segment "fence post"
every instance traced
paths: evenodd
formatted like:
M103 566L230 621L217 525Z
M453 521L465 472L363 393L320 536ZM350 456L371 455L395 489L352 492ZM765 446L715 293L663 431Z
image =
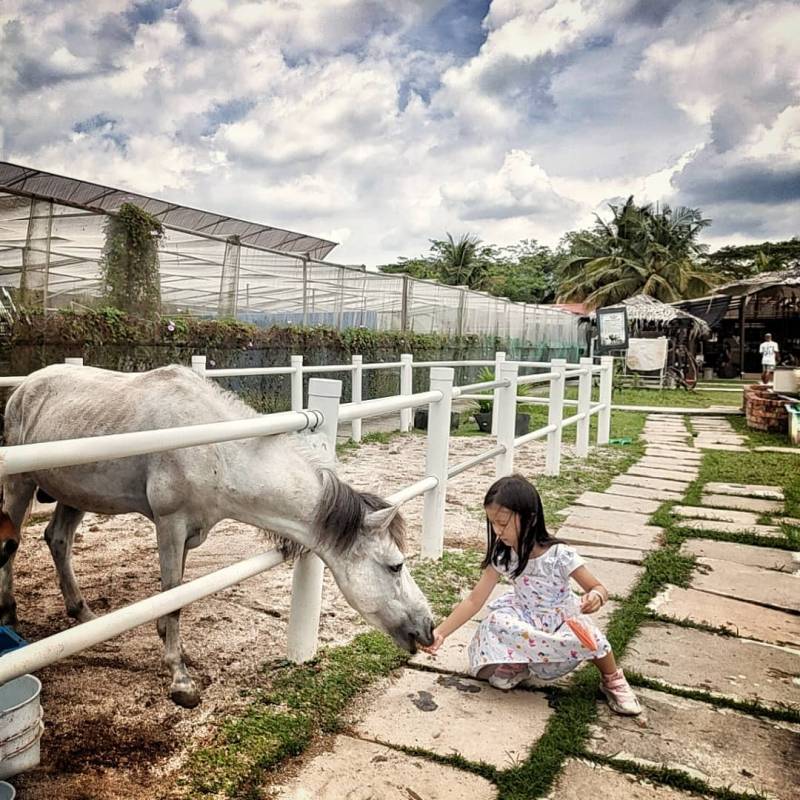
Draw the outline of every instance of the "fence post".
M602 369L600 375L600 379L599 402L603 404L603 408L598 413L597 444L602 445L608 444L610 435L611 411L613 379L613 357L609 356L602 356L600 360Z
M509 387L495 390L497 398L493 406L498 409L497 432L497 444L505 446L505 452L495 458L496 478L504 477L513 473L515 428L517 405L516 401L517 393L518 362L503 362L499 364L500 369L497 378L511 381Z
M294 371L291 375L291 411L299 411L303 409L303 355L292 355L290 358L290 365Z
M557 476L560 472L560 466L563 423L563 405L565 385L564 373L566 368L566 359L552 359L550 363L552 372L557 373L550 381L548 424L557 426L548 435L545 474L551 476Z
M400 359L401 363L400 374L400 394L408 396L413 393L413 354L401 354ZM400 410L400 432L407 432L411 430L412 412L412 408L406 408Z
M591 405L592 383L593 378L591 368L593 364L593 358L582 357L579 364L586 370L585 374L581 374L579 378L578 401L578 413L585 414L584 418L578 421L576 431L576 453L578 457L584 458L588 457L590 440L590 428L591 418L589 413Z
M362 399L363 359L363 355L352 355L352 361L353 369L352 373L351 394L351 401L354 403L360 403ZM351 437L354 442L361 442L362 438L362 418L352 419Z
M319 622L321 607L324 564L318 556L310 552L296 559L293 571L292 592L289 623L287 633L287 658L292 662L301 663L313 657L317 651ZM323 421L318 431L325 436L330 450L330 465L335 464L335 451L338 422L338 414L342 383L338 380L312 379L309 383L309 409L322 411Z
M207 357L204 355L193 355L191 358L191 369L199 375L204 377L206 373L206 363Z
M454 369L447 367L433 367L430 372L430 390L442 391L442 400L429 405L426 463L425 475L435 477L438 482L436 487L425 493L424 499L421 554L423 558L439 559L443 552L443 540L445 505L448 474L448 457Z
M494 397L492 405L492 425L491 432L493 435L497 435L498 425L498 405L500 396L499 393L501 391L495 388L493 396ZM506 359L506 352L500 351L495 353L495 367L494 371L495 379L498 379L502 365Z
M83 357L69 357L64 359L64 363L76 366L83 366Z

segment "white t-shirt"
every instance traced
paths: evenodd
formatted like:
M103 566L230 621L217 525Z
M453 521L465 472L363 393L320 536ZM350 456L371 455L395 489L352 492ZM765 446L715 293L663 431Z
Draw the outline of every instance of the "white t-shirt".
M766 341L761 343L759 350L762 357L762 365L769 365L774 366L776 362L776 353L779 352L779 347L776 341Z

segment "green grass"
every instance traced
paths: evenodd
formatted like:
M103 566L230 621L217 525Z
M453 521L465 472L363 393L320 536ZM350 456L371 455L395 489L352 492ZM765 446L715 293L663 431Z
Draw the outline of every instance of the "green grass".
M360 443L356 442L351 438L344 442L337 443L336 448L337 457L342 457L357 451L361 444L379 443L384 444L390 443L394 439L399 437L411 435L397 431L384 432L379 431L363 434Z
M420 560L412 565L412 574L418 585L430 602L435 615L445 617L460 600L463 592L472 588L480 577L480 565L485 553L475 550L446 550L440 560Z

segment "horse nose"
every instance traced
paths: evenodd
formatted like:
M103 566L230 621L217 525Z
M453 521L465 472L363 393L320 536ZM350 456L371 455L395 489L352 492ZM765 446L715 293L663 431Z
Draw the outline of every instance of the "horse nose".
M9 558L15 553L18 548L19 544L16 539L7 539L2 546L2 554L4 558Z

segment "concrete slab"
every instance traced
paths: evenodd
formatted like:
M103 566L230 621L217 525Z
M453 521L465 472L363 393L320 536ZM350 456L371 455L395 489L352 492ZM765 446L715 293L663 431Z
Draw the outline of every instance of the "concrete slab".
M739 511L728 509L720 509L701 506L673 506L672 513L676 516L690 518L716 520L716 521L735 522L744 525L753 525L757 524L760 515L752 512Z
M777 524L784 524L792 527L796 527L800 528L800 519L788 517L779 517L772 520Z
M671 474L671 478L659 480L679 481L685 483L692 482L697 476L697 466L689 463L657 456L645 456L636 463L636 467L660 470Z
M714 482L709 482L703 487L706 492L717 494L721 494L781 501L785 499L782 487L777 486Z
M358 737L402 747L421 748L440 755L458 754L471 761L488 763L500 769L512 767L525 759L542 734L552 713L544 694L525 691L504 692L490 687L488 683L415 670L403 670L398 676L367 695L369 712L353 727Z
M633 564L602 560L594 558L585 558L587 569L606 587L610 594L621 597L626 597L631 591L645 570ZM573 580L573 589L580 594L582 590Z
M446 639L439 651L433 656L420 650L408 663L414 666L418 666L461 675L468 676L468 659L467 652L470 643L479 626L478 621L469 621ZM489 613L485 605L485 615Z
M585 557L590 557L599 560L604 560L614 562L620 562L634 564L641 564L648 553L643 550L630 548L612 547L602 547L591 545L575 544L574 547L579 554Z
M800 709L800 652L791 649L670 624L653 622L642 624L623 658L623 666L635 670L647 677L674 686L701 690L742 701L758 701L765 705L789 705Z
M648 478L642 476L623 474L614 477L614 483L644 488L660 490L681 493L685 492L690 483L688 479L683 481Z
M644 477L648 477L667 480L673 479L678 473L670 468L665 469L655 468L647 466L642 466L634 465L627 470L627 474L632 475L638 475ZM682 470L680 474L684 476L688 476L695 478L700 472L695 469L690 470Z
M785 610L800 613L800 576L768 570L760 567L723 560L704 557L699 557L691 582L692 587L706 592L762 605L779 610Z
M614 547L629 548L639 550L653 550L658 544L657 535L653 534L645 535L631 535L580 528L564 525L558 530L557 537L571 544L586 544L603 547Z
M684 491L667 491L660 489L653 489L635 486L619 482L616 480L604 491L607 493L630 497L635 497L659 501L663 502L668 501L674 501L678 502L683 499Z
M774 723L718 707L668 694L640 688L637 693L644 709L643 717L627 718L614 715L604 703L598 709L598 724L593 726L588 748L591 752L614 758L628 759L647 765L664 765L702 779L715 788L726 788L735 792L763 793L780 800L795 799L800 773L800 760L797 755L800 726L783 723Z
M659 507L661 503L657 501L624 497L592 491L587 491L574 501L574 505L581 505L594 508L622 511L630 511L645 514L653 514ZM654 477L664 477L662 476L650 476Z
M701 503L706 506L721 508L729 508L763 514L764 513L779 513L783 511L783 503L779 501L759 499L746 497L738 497L730 495L708 493L704 493L701 498Z
M683 543L681 549L683 553L705 558L710 558L777 571L788 574L800 571L800 553L773 548L718 541L697 539L691 539Z
M676 452L669 449L656 446L650 446L645 448L645 456L654 456L671 458L677 461L699 464L702 459L702 454L697 452L696 450Z
M273 800L363 800L378 798L382 800L408 800L413 797L428 800L460 800L464 797L492 800L497 797L497 789L485 779L468 772L408 755L384 746L346 736L336 736L332 750L317 755L303 768L298 776L285 785L271 787L267 796Z
M752 449L758 452L774 452L784 454L800 456L800 447L791 447L769 446L759 446Z
M741 637L800 649L800 617L749 603L707 593L699 590L669 586L651 601L649 605L655 612L679 621L684 620L726 629Z
M543 800L587 800L587 798L615 798L615 800L692 800L697 798L672 788L650 783L634 775L624 773L609 767L575 759L567 761L553 788Z
M726 533L751 533L766 537L771 537L785 542L786 538L779 527L754 524L743 524L709 520L685 519L675 525L682 530L711 531Z
M703 450L712 450L734 452L749 452L748 448L742 446L731 444L701 443L697 443L696 448Z
M585 506L571 506L564 510L569 513L563 523L574 527L609 531L614 533L623 532L630 534L657 534L662 530L658 527L648 524L650 515L592 508Z

